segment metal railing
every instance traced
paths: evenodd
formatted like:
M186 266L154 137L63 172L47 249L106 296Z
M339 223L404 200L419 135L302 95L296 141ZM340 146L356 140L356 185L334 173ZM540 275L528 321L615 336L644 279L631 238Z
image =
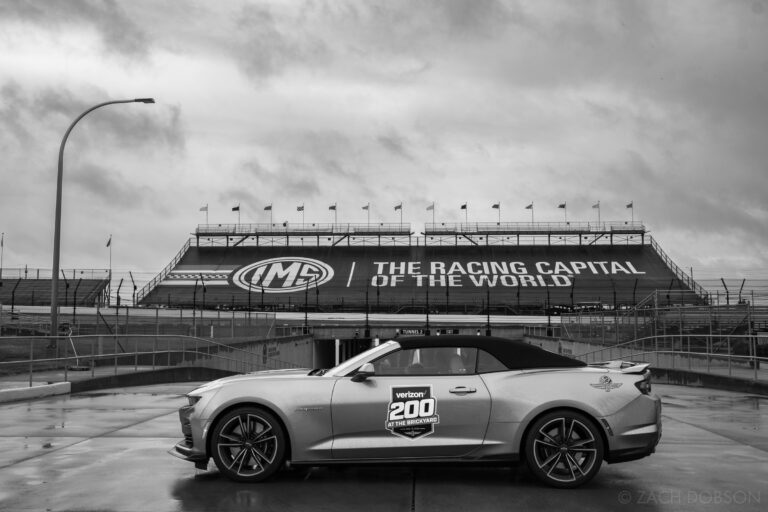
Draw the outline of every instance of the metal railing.
M641 222L619 221L608 221L604 222L498 222L494 223L484 222L462 223L425 223L425 234L450 234L455 233L464 234L498 232L503 233L549 232L556 233L606 233L620 231L645 232L645 225Z
M164 279L178 263L188 250L190 246L192 239L188 239L186 242L169 264L156 276L139 290L136 296L137 297L136 302L138 303Z
M647 337L620 344L574 354L573 357L591 363L613 360L626 360L651 363L652 367L673 370L686 370L701 373L716 374L755 380L768 380L766 368L768 357L757 356L760 337L743 335L723 336L693 335L668 335ZM572 342L576 351L576 345L580 342ZM591 345L583 344L585 348Z
M30 268L26 267L20 268L7 268L2 268L2 272L0 278L5 279L51 279L52 270L49 268ZM61 269L60 271L66 278L75 280L79 278L97 280L106 279L109 275L109 269Z
M561 321L565 337L595 344L617 344L651 336L663 336L698 335L723 336L768 331L768 307L747 304L728 306L677 306L632 308L624 310L611 310L562 314Z
M651 237L649 237L651 247L653 248L668 268L674 272L675 276L689 288L695 292L697 296L710 302L709 294L703 287L696 283L690 274L686 273L667 255L656 241Z
M200 224L195 231L196 236L211 236L234 235L295 236L301 234L334 235L341 235L391 233L408 235L411 231L411 223L287 223L252 223L230 224Z
M271 357L261 350L257 352L253 346L276 341L292 341L302 336L271 340L261 340L235 345L227 345L208 339L185 336L132 335L128 336L85 336L54 339L48 338L10 337L0 338L4 361L0 361L0 378L5 381L20 382L21 376L32 387L36 379L48 382L67 381L104 376L185 366L205 367L242 373L269 369L300 368L299 364Z

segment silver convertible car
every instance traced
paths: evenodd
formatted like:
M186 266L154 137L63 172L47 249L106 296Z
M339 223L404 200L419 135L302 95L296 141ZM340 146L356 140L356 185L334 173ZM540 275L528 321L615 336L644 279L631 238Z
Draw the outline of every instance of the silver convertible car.
M614 463L638 459L653 453L661 435L661 401L652 393L648 364L610 362L592 366L520 341L478 336L431 336L402 338L385 342L329 370L283 370L258 372L215 380L189 393L189 404L179 411L184 438L170 452L205 469L211 457L222 474L236 481L255 482L265 480L287 464L315 466L344 463L380 463L461 462L502 463L524 461L536 477L550 486L570 488L586 483L597 473L603 461Z

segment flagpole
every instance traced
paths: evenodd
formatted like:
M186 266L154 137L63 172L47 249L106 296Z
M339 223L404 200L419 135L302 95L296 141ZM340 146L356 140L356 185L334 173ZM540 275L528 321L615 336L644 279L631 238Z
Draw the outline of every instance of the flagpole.
M3 262L4 246L4 231L0 236L0 279L2 279Z
M501 204L499 201L498 216L498 223L500 226L501 210Z
M209 209L208 209L209 207L207 203L206 206L206 211L205 209L206 215L206 224L210 223L209 222L209 218L208 215Z
M109 254L109 268L108 272L109 288L109 292L107 296L107 304L109 307L109 300L111 292L112 272L112 246L111 242L112 238L112 234L110 234L108 242Z
M434 227L435 221L435 202L433 201L432 207L433 205L432 211L433 225Z

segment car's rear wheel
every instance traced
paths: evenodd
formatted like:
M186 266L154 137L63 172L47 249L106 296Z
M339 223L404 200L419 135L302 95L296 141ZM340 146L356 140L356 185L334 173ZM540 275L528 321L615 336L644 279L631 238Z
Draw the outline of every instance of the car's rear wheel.
M538 479L551 486L563 488L571 488L579 486L591 480L599 469L603 459L604 444L597 426L589 418L575 411L563 410L546 414L534 422L528 432L525 442L525 453L528 466Z
M211 450L214 461L222 474L233 480L247 482L257 482L265 480L278 471L283 463L285 454L286 435L280 423L274 415L258 407L241 407L228 412L218 421L211 438Z

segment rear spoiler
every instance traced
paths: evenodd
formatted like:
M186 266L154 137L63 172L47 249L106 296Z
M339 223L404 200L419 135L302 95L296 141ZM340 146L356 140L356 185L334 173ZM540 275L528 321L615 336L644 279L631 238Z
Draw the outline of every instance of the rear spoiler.
M643 374L649 367L651 363L645 363L617 360L610 361L592 363L587 366L602 368L619 370L623 373L628 374Z

